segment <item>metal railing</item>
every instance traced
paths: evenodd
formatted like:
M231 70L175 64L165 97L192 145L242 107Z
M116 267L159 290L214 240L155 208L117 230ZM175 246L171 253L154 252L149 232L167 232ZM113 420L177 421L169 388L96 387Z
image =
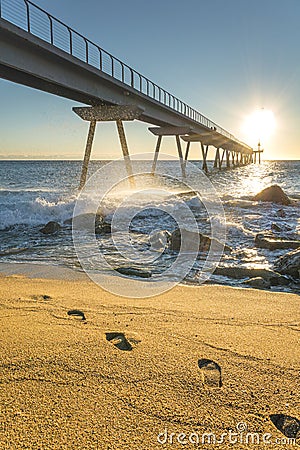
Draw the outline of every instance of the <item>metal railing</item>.
M240 142L233 135L179 99L112 55L90 40L44 10L29 0L0 0L0 17L21 28L33 35L41 39L94 67L106 74L152 99L194 121L211 129L214 129L225 136L237 142Z

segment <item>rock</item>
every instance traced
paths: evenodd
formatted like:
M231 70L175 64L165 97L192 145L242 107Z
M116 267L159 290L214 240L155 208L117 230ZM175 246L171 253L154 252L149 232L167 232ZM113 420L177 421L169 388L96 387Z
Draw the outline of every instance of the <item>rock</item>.
M283 191L280 186L276 185L273 185L263 190L252 198L255 201L271 202L284 205L289 205L292 203L288 196Z
M272 223L271 226L271 230L276 232L280 232L282 231L281 227L279 227L276 223Z
M22 253L28 250L30 248L26 247L22 247L18 248L16 247L12 247L14 248L8 248L0 251L0 256L6 256L16 254Z
M300 249L296 249L296 250L291 251L282 256L275 261L274 267L278 272L282 274L289 275L297 279L300 279Z
M151 245L151 249L157 251L164 251L171 237L171 233L169 231L165 230L161 230L161 231L154 232L150 234L149 240Z
M256 235L255 239L255 243L256 247L261 248L272 250L283 249L296 249L300 247L300 241L296 240L283 239L274 235L270 232L266 233L260 233Z
M234 266L235 267L217 267L214 272L214 274L224 276L231 278L239 279L248 278L255 278L259 277L264 279L268 281L272 285L286 285L290 282L288 278L274 271L269 269L259 268L250 268Z
M279 209L276 214L278 217L285 218L286 216L286 214L284 210L283 209Z
M50 221L41 229L40 230L41 233L46 234L56 234L61 228L60 224L54 221Z
M252 287L261 289L265 289L270 288L271 285L269 280L267 280L261 277L257 277L244 281L244 284L249 285Z
M143 278L150 278L152 275L150 271L147 271L142 269L130 267L119 267L121 268L117 268L114 270L123 275L129 276L133 276Z
M170 239L170 249L174 251L180 251L181 245L181 237L183 234L185 245L185 251L195 251L195 244L198 240L199 243L198 252L208 252L211 244L212 239L208 236L201 233L184 229L180 230L181 229L177 229L172 232ZM231 251L231 248L227 245L225 245L224 248L225 251ZM215 240L219 245L223 245L219 241Z
M81 230L87 229L92 225L90 224L95 224L95 228L102 224L104 218L100 215L92 213L85 213L77 216L72 219L73 227L76 227L77 230L83 229Z
M111 224L105 221L102 215L98 214L90 213L85 213L75 217L64 222L64 224L72 224L78 230L88 230L91 226L95 225L95 233L100 234L111 233Z
M271 286L285 286L290 285L291 280L286 276L278 273L274 272L274 275L267 280L270 282Z
M71 218L67 219L63 222L63 225L72 225L73 220L72 216Z
M95 233L98 234L110 234L111 232L111 224L103 221L103 222L97 224L95 228Z

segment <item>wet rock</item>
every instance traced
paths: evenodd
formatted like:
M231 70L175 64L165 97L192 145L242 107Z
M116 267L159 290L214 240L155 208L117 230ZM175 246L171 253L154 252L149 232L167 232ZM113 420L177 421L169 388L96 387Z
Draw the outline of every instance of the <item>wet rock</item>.
M40 228L40 232L47 235L50 234L56 234L61 228L60 224L54 221L49 221L41 230Z
M211 244L213 240L214 242L220 246L224 244L218 241L210 238L210 237L199 232L182 229L177 229L172 232L170 239L170 249L174 251L180 251L181 247L181 239L183 238L184 243L185 251L195 251L195 247L199 242L198 249L199 252L208 252ZM225 251L231 251L231 248L227 245L225 245L224 248Z
M11 248L7 248L3 250L0 250L0 256L5 256L17 254L22 253L28 250L28 248L27 247L23 247L17 248L18 247L15 247Z
M152 275L150 271L147 271L142 269L130 267L119 267L121 268L117 268L114 270L123 275L129 276L133 276L141 278L150 278Z
M276 236L272 233L270 232L268 233L260 233L256 235L255 239L255 243L256 247L261 248L272 250L283 249L296 249L300 247L300 241L296 240L294 240L284 239Z
M294 250L287 253L279 258L275 261L274 267L278 272L282 274L289 275L297 279L300 279L300 248L295 250Z
M277 185L273 185L263 190L259 193L253 197L253 201L271 202L284 205L290 205L291 201L281 188L281 187Z
M217 267L214 272L214 274L236 279L251 278L255 278L259 277L264 279L268 281L272 285L286 285L290 282L288 278L274 271L269 269L259 268L250 268L234 266L235 267Z
M169 231L165 230L160 230L162 231L158 231L151 234L149 240L150 240L151 248L156 251L163 251L166 247L171 238L171 234Z
M101 223L96 224L95 229L95 233L98 234L110 234L111 232L111 224L104 221L100 222Z
M277 223L272 223L271 228L272 231L276 232L280 232L282 231L281 227L276 224Z
M244 281L244 284L248 285L254 288L263 289L267 289L271 287L270 281L261 277L257 277Z
M86 230L90 228L91 226L95 226L95 229L103 223L103 217L100 215L92 213L84 213L73 218L72 223L76 230Z
M276 214L278 217L285 218L286 216L286 214L284 210L283 209L279 209Z

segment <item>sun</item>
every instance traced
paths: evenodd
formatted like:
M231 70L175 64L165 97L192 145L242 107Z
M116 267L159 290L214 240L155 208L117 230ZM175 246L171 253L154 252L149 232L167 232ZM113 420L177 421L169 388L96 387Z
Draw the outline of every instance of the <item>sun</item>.
M243 126L243 132L247 141L248 145L256 146L260 142L263 146L269 140L275 129L276 125L274 114L271 110L266 109L262 108L253 112L252 114L246 117Z

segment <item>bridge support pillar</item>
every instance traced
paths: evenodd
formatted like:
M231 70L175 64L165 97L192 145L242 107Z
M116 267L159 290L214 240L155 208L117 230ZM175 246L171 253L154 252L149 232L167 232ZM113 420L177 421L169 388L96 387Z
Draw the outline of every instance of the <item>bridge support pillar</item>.
M180 162L182 175L185 179L186 178L186 174L185 167L186 165L184 161L182 151L180 139L179 135L176 135L176 140L178 152L178 154Z
M203 158L202 169L205 173L208 173L207 159L209 147L207 144L205 149L204 144L203 145L201 141L201 143L202 157Z
M126 138L123 123L123 121L132 121L139 118L143 112L143 109L134 105L114 105L116 106L98 105L100 106L86 107L74 107L73 110L81 119L90 122L90 126L82 169L79 187L80 191L84 186L86 181L94 136L97 122L112 121L116 121L121 146L129 181L131 186L135 186L132 167Z
M188 155L189 150L189 146L187 145L186 153L184 159L183 156L182 149L180 139L180 135L184 135L190 133L191 129L188 127L183 127L167 126L165 127L157 127L149 128L149 131L156 136L158 136L156 147L154 155L152 167L151 171L152 175L154 175L156 167L160 149L162 138L166 136L175 136L176 140L178 154L180 162L182 176L185 178L186 176L186 163Z
M214 161L214 166L212 167L216 168L219 167L220 169L220 153L219 148L216 148L215 158Z
M96 120L91 120L87 140L85 152L82 168L80 182L79 187L80 191L84 186L86 182L87 175L88 169L91 153L93 143L96 127Z
M226 151L226 167L229 168L230 168L230 153L227 149Z
M131 187L135 187L135 183L133 173L132 166L129 154L127 142L123 124L122 120L117 119L119 120L116 120L117 128L119 136L121 146L125 163L126 169L130 184Z
M160 146L161 146L162 136L158 136L157 142L155 150L153 162L151 172L152 175L154 175L156 168L158 158L159 154Z
M226 150L224 148L223 150L220 162L219 169L221 170L222 169L222 165L223 163Z
M185 167L188 159L188 157L191 143L189 140L187 143L185 155L184 161L185 159Z

